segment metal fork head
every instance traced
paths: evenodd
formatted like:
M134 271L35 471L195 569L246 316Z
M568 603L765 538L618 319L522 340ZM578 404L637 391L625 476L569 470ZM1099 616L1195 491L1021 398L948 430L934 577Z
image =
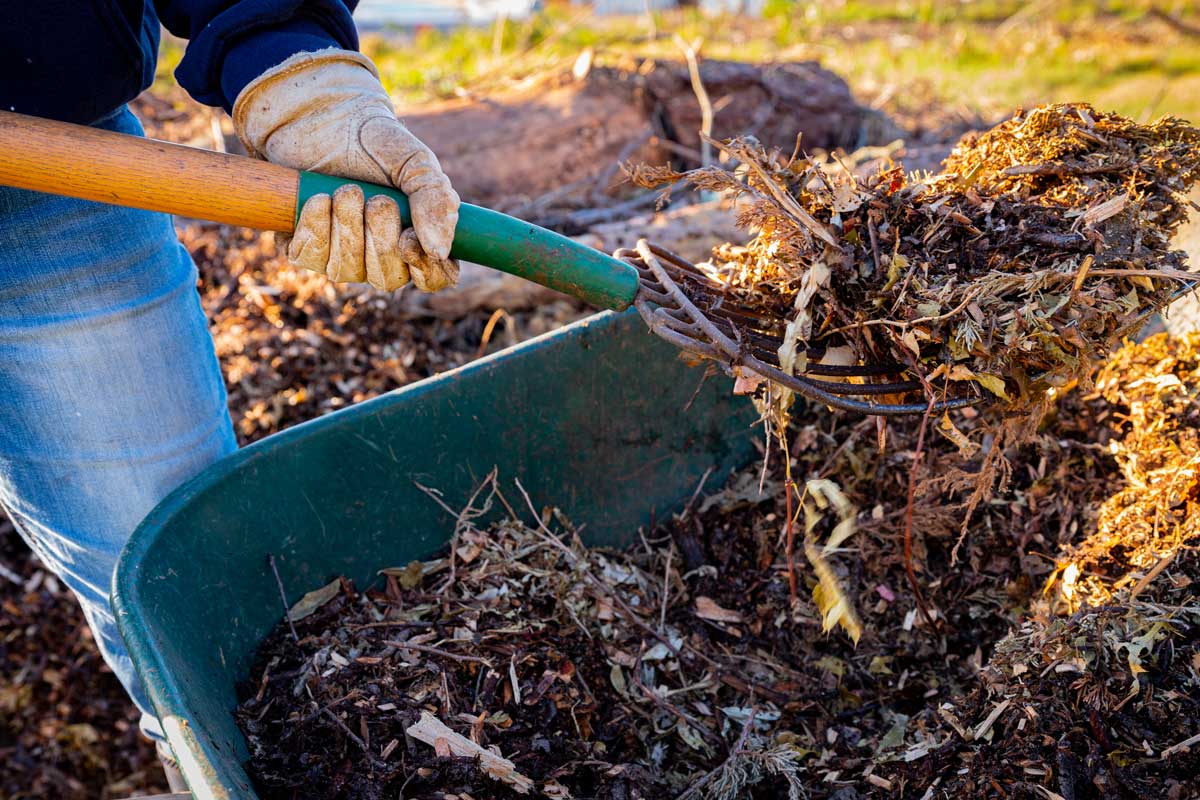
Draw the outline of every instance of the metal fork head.
M903 378L907 369L900 364L827 365L819 363L827 351L821 347L807 349L807 365L798 375L781 368L778 351L783 342L777 326L752 309L739 306L723 292L723 286L679 256L641 240L636 250L622 249L614 254L638 271L640 287L633 305L653 332L683 350L713 360L730 372L739 366L800 395L832 407L874 415L913 415L959 408L980 402L983 396L978 392L970 396L944 396L933 401L879 402L865 398L891 395L901 397L923 394L922 382ZM862 380L854 383L835 380L817 380L810 376Z

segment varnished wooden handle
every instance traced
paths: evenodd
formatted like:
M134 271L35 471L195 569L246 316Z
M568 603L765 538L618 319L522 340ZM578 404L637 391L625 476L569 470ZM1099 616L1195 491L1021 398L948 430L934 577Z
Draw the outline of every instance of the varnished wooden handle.
M299 172L262 161L82 126L0 111L0 185L4 185L265 230L290 232L294 229Z

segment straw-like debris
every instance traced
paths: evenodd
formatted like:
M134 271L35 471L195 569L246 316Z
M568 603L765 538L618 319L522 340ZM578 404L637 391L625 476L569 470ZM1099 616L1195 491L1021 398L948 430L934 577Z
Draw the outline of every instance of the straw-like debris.
M916 740L927 755L910 763L896 763L885 770L889 784L914 788L937 784L937 797L1096 798L1194 798L1200 795L1200 688L1195 665L1200 658L1200 606L1190 578L1200 572L1200 558L1193 548L1180 550L1175 578L1156 582L1139 597L1127 587L1104 606L1087 606L1067 618L1030 620L997 644L978 687L966 697L932 708L916 719Z
M781 341L780 364L797 364L796 349L821 341L844 342L862 363L902 364L922 379L931 396L943 380L950 394L977 393L1003 402L1015 438L1029 438L1055 390L1088 378L1095 366L1186 280L1183 252L1170 250L1170 237L1187 214L1184 193L1200 174L1200 131L1170 117L1145 125L1080 104L1059 104L1023 111L987 132L965 136L937 174L906 174L901 166L886 166L863 178L812 157L768 152L751 139L735 139L720 146L736 170L715 166L682 174L654 167L634 169L633 179L648 186L686 179L699 188L732 193L742 201L740 222L756 233L749 245L718 247L705 270L728 287L728 293L776 322L762 324Z
M1161 333L1138 346L1123 348L1097 376L1097 388L1104 400L1122 412L1124 436L1111 444L1111 452L1124 477L1126 486L1103 503L1098 512L1095 533L1064 554L1052 588L1071 611L1083 603L1100 606L1110 601L1113 594L1136 584L1139 571L1159 572L1184 548L1200 545L1200 336L1173 338Z
M998 643L977 688L966 696L928 710L916 719L918 744L929 756L885 770L889 781L899 787L934 785L946 797L977 796L1001 786L1015 798L1192 798L1200 795L1200 603L1195 581L1200 569L1200 485L1197 481L1200 450L1195 429L1200 408L1200 332L1180 339L1162 335L1122 348L1098 374L1096 395L1068 398L1061 410L1097 427L1096 451L1106 453L1101 461L1074 460L1073 469L1094 479L1108 474L1109 497L1085 515L1084 536L1062 547L1031 617ZM1046 492L1027 493L1029 504L1065 505L1069 501Z

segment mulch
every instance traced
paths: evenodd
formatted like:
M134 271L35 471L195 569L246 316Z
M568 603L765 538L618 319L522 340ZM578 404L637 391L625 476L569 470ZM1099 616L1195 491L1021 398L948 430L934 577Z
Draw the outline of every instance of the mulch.
M1200 335L1179 343L1161 336L1118 353L1102 377L1100 394L1067 394L1035 441L1011 448L1011 487L974 511L963 528L963 497L932 479L962 459L953 437L930 434L911 510L907 498L921 421L892 421L880 448L875 420L801 410L789 430L794 474L805 476L795 535L803 540L803 565L791 563L786 549L789 474L778 457L752 466L622 552L584 548L565 510L537 507L513 481L493 475L459 513L450 549L439 558L384 570L382 588L364 591L338 580L294 605L295 633L284 623L264 644L241 697L239 720L253 751L249 767L264 798L508 798L863 798L1191 798L1200 796L1199 609L1197 598L1195 436L1176 436L1174 484L1139 481L1137 469L1162 468L1166 445L1146 434L1194 424ZM1132 527L1125 539L1107 525L1114 497ZM506 509L507 521L482 529L473 523L487 508ZM907 514L915 517L911 557L901 536ZM1085 586L1092 597L1106 589L1103 605L1081 603ZM1162 532L1151 542L1135 521ZM800 597L788 578L798 572Z

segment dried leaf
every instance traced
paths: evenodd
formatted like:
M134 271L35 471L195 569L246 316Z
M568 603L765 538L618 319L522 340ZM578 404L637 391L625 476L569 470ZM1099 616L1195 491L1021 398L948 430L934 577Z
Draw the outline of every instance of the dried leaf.
M1004 379L998 376L986 373L976 373L975 378L984 388L1001 399L1006 401L1010 398L1007 394Z
M293 623L306 618L337 596L341 585L340 580L335 579L328 584L305 594L289 609L288 617Z
M733 623L740 623L744 620L741 612L725 609L707 596L698 596L695 600L695 614L702 619L718 622Z
M806 483L805 500L803 507L805 518L804 552L819 579L811 594L822 616L822 630L826 633L838 625L845 629L856 644L862 636L862 625L851 601L827 558L830 553L853 533L855 510L838 487L829 480L811 480ZM823 549L816 546L815 530L823 516L819 510L828 507L832 503L840 519Z

